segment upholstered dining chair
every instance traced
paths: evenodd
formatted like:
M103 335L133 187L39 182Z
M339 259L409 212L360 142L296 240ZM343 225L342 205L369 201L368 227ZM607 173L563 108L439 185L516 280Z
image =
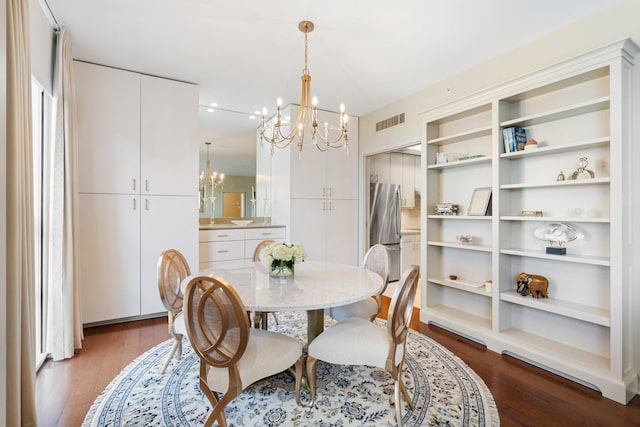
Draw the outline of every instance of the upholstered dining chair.
M350 317L358 317L367 318L373 321L379 314L382 302L382 295L386 290L389 280L389 269L390 261L388 252L384 245L377 244L369 248L364 258L363 266L379 275L383 278L384 286L380 292L373 298L368 298L364 300L342 306L333 307L328 310L328 314L334 319L338 321L344 320Z
M393 295L385 328L364 318L352 317L331 326L312 341L308 346L307 375L310 390L311 406L315 406L316 390L316 372L318 359L333 364L374 366L385 370L391 374L395 382L394 398L395 402L397 425L401 426L402 418L401 393L413 411L415 409L410 396L402 380L402 373L406 350L406 339L419 277L419 267L413 264L403 273L400 282Z
M271 244L275 242L275 240L268 239L260 241L254 250L253 257L254 262L260 261L260 252L266 247ZM267 323L266 325L268 312L256 312L253 320L255 325L261 324L264 330L266 329ZM279 325L277 316L275 312L270 312L272 315L276 324Z
M225 280L208 276L199 276L190 280L185 290L184 311L187 334L193 348L200 359L200 387L213 406L204 426L211 426L216 419L220 427L227 426L224 410L225 406L242 392L250 384L283 371L295 365L295 377L296 399L299 404L299 389L301 384L303 360L302 342L282 334L250 327L245 306L234 288Z
M186 332L182 315L183 301L183 296L180 285L183 280L191 274L188 263L183 255L177 249L169 249L162 252L158 262L158 287L161 301L168 312L168 327L169 335L174 338L174 344L163 365L161 372L162 375L175 354L179 360L182 356L182 342L183 336Z

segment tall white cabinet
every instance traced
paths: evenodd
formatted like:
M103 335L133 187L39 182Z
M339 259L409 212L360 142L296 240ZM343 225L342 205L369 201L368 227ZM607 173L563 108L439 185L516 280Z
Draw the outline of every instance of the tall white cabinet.
M83 324L94 323L164 312L157 288L157 262L161 251L174 247L184 254L192 268L198 265L198 200L197 196L198 144L198 86L77 61L74 66L78 112L80 228L79 244L81 279L81 304Z
M630 142L632 67L638 47L627 39L423 114L423 151L427 155L426 186L426 253L421 321L440 324L484 342L494 351L508 353L601 390L604 396L625 404L637 391L637 373L633 370L632 347L634 333L629 304L639 250L638 243L630 240L634 214L626 194L638 194L637 183L632 183L632 169L640 160L640 150ZM567 255L546 254L548 243L534 238L534 230L545 223L565 223L579 230L584 238L566 245ZM546 276L549 282L549 298L537 299L516 293L516 277L522 272ZM503 129L514 126L525 128L528 137L539 141L538 149L505 152ZM468 215L473 189L484 187L492 189L492 213L486 216ZM584 179L569 179L584 156L596 177ZM435 204L443 202L460 204L459 216L435 215ZM482 156L436 164L437 152L461 153ZM472 234L474 242L465 244L455 238L461 234ZM543 216L523 216L522 211L541 211ZM494 281L490 291L480 285L487 280ZM565 180L557 180L561 172Z
M265 191L269 196L269 214L273 224L286 225L288 232L287 241L302 243L306 248L309 260L325 260L349 264L358 264L358 119L350 116L348 130L349 143L348 148L332 149L322 152L315 148L308 137L300 157L295 144L285 149L277 149L271 156L269 144L257 142L258 157L264 159L257 161L257 176L265 179L258 178L258 192L261 187L260 182L265 182ZM320 110L317 117L319 122L339 123L339 114ZM283 112L283 116L295 117L298 106L287 106ZM263 198L258 194L259 203Z

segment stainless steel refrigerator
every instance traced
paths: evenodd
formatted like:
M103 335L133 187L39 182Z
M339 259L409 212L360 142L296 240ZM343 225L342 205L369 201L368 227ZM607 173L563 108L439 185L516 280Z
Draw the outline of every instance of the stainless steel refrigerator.
M378 244L383 244L387 248L390 259L390 272L389 281L397 281L400 277L400 265L401 255L400 251L401 231L401 219L400 186L395 184L375 183L371 183L370 206L370 237L369 241L371 246Z

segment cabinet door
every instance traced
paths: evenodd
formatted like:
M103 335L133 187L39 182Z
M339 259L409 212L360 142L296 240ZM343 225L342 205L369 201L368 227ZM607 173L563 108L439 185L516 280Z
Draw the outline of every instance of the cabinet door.
M82 320L84 324L140 315L140 212L139 197L130 195L90 194L79 194L79 252Z
M196 195L198 190L198 167L199 163L198 142L199 117L198 108L198 86L150 76L142 76L141 91L141 164L142 194Z
M403 203L403 207L408 208L415 208L415 159L420 159L416 156L410 155L402 155L402 185L401 187Z
M390 178L390 155L391 154L387 153L376 154L374 159L375 165L375 169L377 178L377 182L384 183L391 183Z
M328 207L328 201L321 199L291 199L291 226L290 235L291 242L301 243L305 248L307 252L307 260L324 261L326 257L326 211Z
M326 260L328 261L355 265L359 264L358 255L358 204L357 200L329 200L327 205L326 218Z
M348 135L349 141L348 150L343 148L337 149L333 149L324 153L326 156L326 177L327 197L335 199L358 199L358 172L359 168L358 157L358 122L357 118L349 118ZM335 118L331 120L335 123L339 123L339 115L334 113Z
M404 193L405 191L403 183L403 155L398 153L391 153L390 156L389 179L389 183L399 185L401 192L401 206L405 208L405 199Z
M140 189L140 74L82 62L74 61L75 92L77 101L79 188L80 193L110 193L133 194L138 193Z
M172 248L180 251L185 257L193 274L198 272L198 199L194 196L141 196L141 230L140 234L141 246L141 269L139 290L140 294L140 314L144 315L166 311L159 297L157 271L157 265L160 255L164 250Z

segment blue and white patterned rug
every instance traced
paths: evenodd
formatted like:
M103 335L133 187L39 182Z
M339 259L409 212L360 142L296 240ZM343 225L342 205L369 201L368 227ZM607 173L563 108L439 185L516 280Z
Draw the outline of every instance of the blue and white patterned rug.
M284 373L258 382L250 386L224 409L229 427L250 426L395 426L395 411L392 405L394 388L392 379L384 370L361 366L346 367L318 362L317 397L317 408L299 408L295 402L294 380ZM185 337L182 360L173 360L164 375L160 375L162 364L172 345L172 339L160 344L140 356L122 371L93 403L82 426L203 426L211 406L199 387L199 361ZM439 344L423 335L410 331L407 343L408 352L403 376L416 409L412 412L404 402L403 426L499 426L499 417L493 397L481 378L461 360ZM306 320L302 313L277 313L279 325L270 325L269 329L288 334L306 342ZM332 322L328 317L326 321L327 328ZM303 399L309 396L303 391Z

